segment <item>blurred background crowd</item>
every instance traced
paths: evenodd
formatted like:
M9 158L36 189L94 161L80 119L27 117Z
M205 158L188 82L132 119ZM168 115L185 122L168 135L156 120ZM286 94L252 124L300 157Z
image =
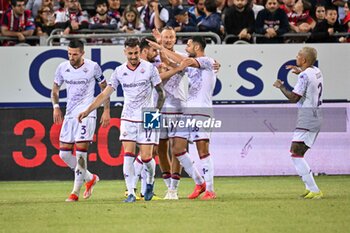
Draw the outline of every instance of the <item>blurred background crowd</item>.
M215 32L225 44L240 43L345 43L350 41L350 21L349 2L345 0L18 0L0 0L0 7L1 27L0 42L2 46L12 46L21 43L38 46L40 38L46 38L53 34L60 35L71 35L105 33L122 33L122 35L151 32L155 29L161 30L165 26L172 27L175 31L188 33L193 32ZM92 38L87 41L92 44L123 44L123 36L114 38ZM58 44L62 44L66 38L61 38Z

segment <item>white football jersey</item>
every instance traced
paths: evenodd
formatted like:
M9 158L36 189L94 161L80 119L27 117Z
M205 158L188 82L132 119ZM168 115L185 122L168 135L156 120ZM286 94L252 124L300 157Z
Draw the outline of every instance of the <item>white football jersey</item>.
M186 104L188 96L188 79L184 72L179 72L171 77L167 80L163 82L165 94L166 94L166 97L162 111L163 112L173 112L179 110L180 112L182 108L187 106L186 105ZM187 57L187 54L182 53L175 51L178 55L179 54L184 57Z
M213 64L215 63L214 59L204 56L206 57L201 57L195 58L199 64L199 68L188 67L187 69L189 81L189 88L187 106L190 107L212 107L212 95L215 87L216 81L216 75L213 68Z
M61 86L63 83L66 85L67 95L67 101L66 112L65 117L76 117L79 113L83 111L92 103L94 99L94 95L95 87L96 82L101 83L105 80L102 74L102 70L98 64L88 59L84 59L83 65L78 68L74 68L68 60L60 64L56 70L54 81L57 85ZM89 114L89 116L96 116L96 111L94 111Z
M152 92L155 86L161 83L161 81L158 70L150 63L146 61L141 59L139 65L133 70L128 67L127 63L123 63L123 64L116 68L111 77L109 84L116 90L119 84L121 85L124 93L124 105L121 117L121 119L138 122L142 122L142 108L147 108L154 107L154 104Z
M293 90L294 93L300 96L301 96L301 98L298 103L298 107L311 108L315 108L319 107L322 103L323 91L323 76L319 68L318 68L314 66L308 68L299 74L297 82Z

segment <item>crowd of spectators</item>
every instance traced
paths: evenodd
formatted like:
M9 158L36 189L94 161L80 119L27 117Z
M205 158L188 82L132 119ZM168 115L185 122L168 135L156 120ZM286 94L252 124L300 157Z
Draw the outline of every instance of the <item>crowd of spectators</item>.
M95 30L123 33L135 33L150 32L155 28L160 29L166 26L171 26L178 32L213 32L219 35L228 44L237 42L252 43L317 42L348 42L350 37L346 33L342 36L338 36L337 33L350 32L350 16L348 0L169 0L165 3L158 0L135 0L131 3L120 0L95 0L93 10L84 8L78 0L0 0L1 30L0 36L5 37L0 42L4 46L9 46L24 42L34 45L38 42L28 41L31 36L49 36L54 29L61 29L63 35L91 32ZM123 43L121 39L97 39L91 41L97 43L109 43L116 44ZM288 36L283 36L286 32Z

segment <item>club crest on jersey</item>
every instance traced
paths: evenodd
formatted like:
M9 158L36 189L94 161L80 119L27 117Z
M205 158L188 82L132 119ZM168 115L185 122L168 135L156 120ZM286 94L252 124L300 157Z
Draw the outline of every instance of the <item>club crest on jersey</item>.
M87 73L88 71L89 70L85 67L83 70L83 72Z
M140 71L142 73L146 72L144 71L146 70L142 68Z
M125 71L123 74L123 76L127 76L128 75Z
M64 72L70 72L70 69L68 69Z

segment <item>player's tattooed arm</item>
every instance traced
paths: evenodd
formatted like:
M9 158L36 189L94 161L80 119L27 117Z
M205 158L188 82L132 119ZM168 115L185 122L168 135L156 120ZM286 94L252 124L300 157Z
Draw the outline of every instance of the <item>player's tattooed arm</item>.
M104 105L104 109L103 113L101 117L100 123L102 126L103 127L107 127L109 125L110 121L110 98L109 96L103 104ZM105 81L99 84L102 93L104 90L107 86L107 82Z
M165 94L162 83L159 84L155 86L155 90L157 91L158 97L156 108L160 110L163 106L165 99Z
M293 92L288 90L284 85L284 82L278 79L274 82L273 86L281 90L282 93L287 97L289 101L293 103L297 103L300 99L302 97L298 95Z
M54 83L53 86L51 94L51 98L53 106L53 122L56 124L61 124L63 121L63 115L60 109L59 102L59 94L60 86L56 83Z

